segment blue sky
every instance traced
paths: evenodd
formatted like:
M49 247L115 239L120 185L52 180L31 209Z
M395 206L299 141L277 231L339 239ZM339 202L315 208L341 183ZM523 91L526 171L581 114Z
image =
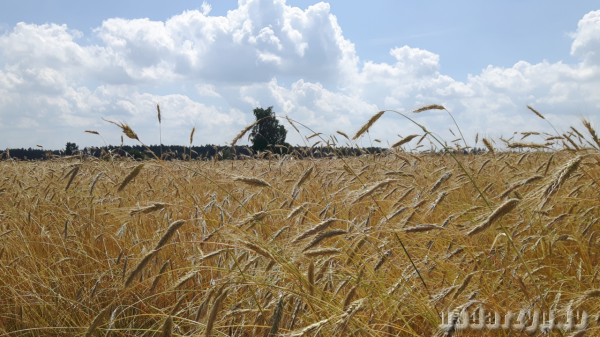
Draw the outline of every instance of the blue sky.
M591 1L511 1L497 2L465 1L377 1L365 2L331 1L324 3L303 0L275 1L258 0L230 1L108 1L100 2L23 0L3 3L0 13L0 139L0 147L29 147L39 143L50 148L61 148L66 141L75 141L84 146L102 145L83 130L100 130L110 143L119 143L118 132L101 121L101 117L125 120L150 143L157 143L157 124L152 102L162 103L167 119L162 142L184 144L192 125L199 127L195 143L225 143L251 120L252 106L275 106L275 110L330 134L338 130L352 134L372 113L388 108L409 111L423 104L444 104L455 114L465 134L507 135L515 131L547 131L548 126L526 113L525 104L533 104L557 125L576 125L576 117L597 115L599 104L600 7ZM388 117L372 131L373 137L392 142L399 136L419 131L396 117ZM452 121L440 113L431 113L418 119L450 140ZM303 143L297 135L290 135L291 143Z

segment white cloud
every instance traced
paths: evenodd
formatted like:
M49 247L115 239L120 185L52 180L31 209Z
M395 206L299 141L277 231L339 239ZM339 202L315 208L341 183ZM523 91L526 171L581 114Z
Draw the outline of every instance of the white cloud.
M215 90L215 86L210 84L204 84L202 85L196 85L196 88L199 94L200 95L206 97L214 97L221 98L221 95L217 92Z
M586 64L600 66L600 11L594 11L585 15L582 20L579 20L577 32L573 34L574 40L571 50L571 54L582 58Z
M19 123L18 126L20 128L29 128L38 127L40 126L38 122L30 118L21 118Z
M212 6L204 1L203 2L201 6L202 8L202 14L205 16L207 16L210 12L212 8Z
M440 72L440 56L426 50L404 46L390 50L394 63L361 62L352 43L344 35L327 3L319 3L304 10L287 5L283 0L266 1L244 0L224 17L209 16L211 6L204 1L201 11L186 11L163 22L146 19L131 20L109 18L89 36L98 44L84 45L78 42L84 35L59 24L39 25L20 23L0 37L0 117L0 132L7 135L8 146L26 146L37 141L48 147L60 147L72 134L83 143L96 141L80 133L85 128L96 128L117 140L119 132L101 121L101 117L126 120L148 143L156 142L156 103L161 103L165 132L162 142L185 143L184 135L193 123L198 126L197 142L223 144L254 118L251 114L253 107L273 105L277 113L289 116L320 132L354 131L370 116L381 109L412 110L426 104L444 104L453 114L466 135L480 132L505 135L517 131L548 130L548 125L524 108L531 103L559 127L573 125L573 117L583 112L595 112L600 105L600 11L590 12L580 19L570 52L581 59L576 65L544 62L533 64L522 61L509 68L490 66L461 83ZM372 131L376 138L394 141L398 135L419 132L418 128L396 115L388 112ZM454 124L444 111L432 111L415 116L419 122L444 135ZM200 98L196 101L182 94L161 95L149 93L147 88L193 83ZM291 131L292 143L302 143Z

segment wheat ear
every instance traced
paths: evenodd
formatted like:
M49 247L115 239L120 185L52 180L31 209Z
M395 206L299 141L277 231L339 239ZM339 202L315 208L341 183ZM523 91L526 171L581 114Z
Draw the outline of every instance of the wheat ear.
M383 115L385 111L380 111L369 119L358 131L352 138L352 140L356 140L357 139L363 134L368 131L375 122Z
M543 194L543 196L547 198L556 193L564 183L577 169L579 165L585 156L578 156L567 163L557 172L556 177L547 187Z
M271 185L267 182L259 178L238 176L234 178L234 181L237 181L242 182L251 186L264 187L271 187Z
M117 126L122 129L122 131L128 138L138 140L139 142L139 139L137 135L132 129L129 125L121 121L114 122L114 121L107 120L103 118L105 121L113 124Z
M446 172L440 177L438 181L435 182L430 191L430 193L434 193L438 188L452 176L452 173L450 172Z
M393 143L392 148L395 148L403 145L409 142L413 139L419 136L417 135L410 135L400 140L394 144Z
M483 143L491 154L495 154L495 150L491 143L488 139L484 138L482 140Z
M98 173L93 180L91 185L90 188L90 195L94 194L93 193L94 188L100 176L106 172L104 171L102 171Z
M341 253L341 250L337 248L323 248L321 249L309 250L304 252L304 254L308 257L326 256L331 255L336 255Z
M539 175L535 175L537 176L534 176L518 182L512 185L499 196L500 199L504 199L506 197L513 191L519 187L520 187L533 182L539 180L543 178L543 176Z
M420 224L416 226L403 228L402 231L406 232L407 233L412 233L428 231L433 230L440 230L445 228L435 224Z
M331 318L328 318L310 325L306 327L301 330L295 331L290 334L289 337L301 337L306 335L309 333L318 329L322 326L329 322Z
M149 262L158 252L158 250L153 250L145 255L133 271L132 271L124 284L125 288L129 287L130 285L142 271L144 268Z
M542 119L545 119L545 117L540 113L532 107L529 105L527 105L527 108L537 115L539 117Z
M222 292L222 294L215 299L214 303L208 318L205 335L206 337L210 337L211 336L214 325L218 312L223 301L227 295L228 290L227 289Z
M466 288L470 282L471 278L472 278L473 274L470 274L466 276L462 283L459 287L455 293L453 298L456 299Z
M379 182L366 191L360 194L351 204L355 204L359 202L363 199L367 197L372 195L376 190L389 184L394 181L396 180L385 180Z
M308 267L307 273L307 277L309 285L309 291L312 296L314 292L315 282L315 268L314 261L311 260L311 261Z
M583 124L590 134L592 138L598 147L599 149L600 147L600 139L599 139L595 130L592 126L590 122L584 119L582 119L582 122Z
M307 207L307 203L305 203L301 205L292 210L286 218L286 220L288 220L294 217L300 213L303 210Z
M118 192L120 192L140 173L145 164L142 164L138 165L125 177L123 181L120 185L118 189Z
M185 224L186 220L177 220L169 225L165 232L159 241L155 249L156 250L158 250L164 246L169 240L172 236L181 226Z
M312 173L314 168L312 165L310 168L305 171L299 179L294 186L292 190L292 195L294 195L297 189L305 182L306 182Z
M348 293L343 303L343 309L344 311L347 310L355 295L360 285L361 284L356 284Z
M265 257L271 260L275 260L273 256L267 251L261 247L251 242L247 241L241 241L242 244L256 253Z
M316 235L314 239L305 247L304 246L303 252L304 252L318 244L323 240L331 237L341 235L349 233L348 232L342 229L335 229L326 232L322 232Z
M86 337L90 336L95 332L97 328L104 319L104 318L109 311L110 307L108 305L107 307L100 311L98 314L91 323L86 332Z
M271 327L271 328L265 335L265 337L274 337L278 335L279 327L280 322L283 315L284 297L280 296L278 303L276 307L269 323Z
M170 337L172 336L173 322L172 316L169 316L165 321L161 329L160 337Z
M295 239L291 243L296 243L302 240L323 230L327 228L334 222L338 220L339 219L332 219L334 218L323 221L312 228L311 228L300 235Z
M471 236L479 233L485 230L491 226L494 222L498 220L511 211L520 203L520 199L510 199L504 203L492 212L488 218L483 222L469 231L466 235Z
M154 280L150 289L151 294L152 293L158 284L160 279L160 278L166 269L167 266L170 261L170 259L169 259L163 264Z
M430 105L424 106L420 108L413 111L411 112L415 113L418 113L430 110L445 110L445 107L436 104L432 104Z
M260 121L255 121L242 130L232 141L230 146L232 147L235 146L238 141L250 130Z
M343 136L347 139L349 140L350 139L346 133L340 131L336 131L337 133Z

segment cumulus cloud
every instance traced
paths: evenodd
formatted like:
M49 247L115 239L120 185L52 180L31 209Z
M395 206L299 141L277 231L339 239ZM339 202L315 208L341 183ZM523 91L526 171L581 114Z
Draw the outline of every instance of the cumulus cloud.
M289 117L304 124L308 129L301 128L305 134L314 132L334 133L338 130L349 131L358 123L362 123L365 116L377 110L377 105L368 103L359 97L355 97L339 92L333 92L326 89L321 84L306 82L301 79L294 83L288 88L279 85L276 79L272 79L269 83L244 86L240 89L241 97L253 97L257 102L251 102L258 106L263 102L273 106L279 115ZM295 134L289 134L295 142L301 144L304 142Z
M215 86L210 84L204 84L202 85L196 85L196 88L199 94L199 95L207 97L214 97L221 98L221 95L217 92L215 90Z
M211 6L204 1L200 10L186 11L163 22L141 18L132 20L108 18L88 36L61 23L39 25L20 23L0 37L0 129L8 146L23 146L44 142L46 147L59 147L67 141L95 144L82 130L93 127L117 140L119 132L102 122L101 117L126 120L149 143L157 142L156 103L162 104L164 127L163 142L185 143L185 130L198 125L197 142L223 144L254 118L250 112L257 106L273 106L278 114L287 115L318 132L353 132L372 114L382 109L393 109L403 114L426 104L442 104L452 111L464 133L471 136L478 132L500 135L519 130L546 130L548 126L524 108L531 103L558 126L571 124L575 115L593 112L600 107L600 27L600 11L590 12L581 19L574 34L571 53L581 59L578 64L519 62L509 68L490 66L461 83L440 72L440 55L422 49L404 46L391 49L392 63L362 62L351 41L345 37L328 4L319 3L302 10L280 1L240 0L237 8L222 16L210 16ZM387 113L372 131L374 138L391 140L420 130L397 114ZM455 126L444 111L431 111L415 116L419 122L440 133ZM158 94L166 88L183 87L187 84L195 89L194 93ZM291 142L303 144L301 137L290 131Z
M203 2L201 6L202 8L202 14L206 16L209 14L212 9L212 6L204 1Z
M571 50L571 54L578 56L583 59L586 65L593 65L600 66L600 11L594 11L585 15L582 20L579 20L577 32L571 35L575 38L574 39Z

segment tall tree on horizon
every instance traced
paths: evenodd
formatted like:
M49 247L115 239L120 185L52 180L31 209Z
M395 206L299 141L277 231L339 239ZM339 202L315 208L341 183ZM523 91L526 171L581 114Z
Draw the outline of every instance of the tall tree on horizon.
M285 143L287 132L283 125L280 125L278 120L274 118L275 114L272 105L266 109L260 108L258 107L253 110L256 120L259 121L252 129L249 135L249 138L252 143L252 147L255 152L262 151L270 148L272 152L275 145L285 146L288 144Z
M74 155L79 149L77 144L75 143L67 142L65 148L65 154L68 155Z

